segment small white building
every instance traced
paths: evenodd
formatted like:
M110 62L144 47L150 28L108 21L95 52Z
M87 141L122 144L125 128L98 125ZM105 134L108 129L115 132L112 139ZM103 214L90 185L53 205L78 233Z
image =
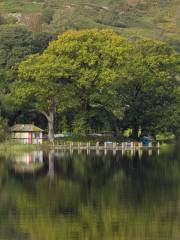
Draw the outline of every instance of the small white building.
M43 138L43 130L36 126L32 124L17 124L12 127L11 126L10 132L11 130L11 136L12 140L13 140L20 143L29 144L42 144Z

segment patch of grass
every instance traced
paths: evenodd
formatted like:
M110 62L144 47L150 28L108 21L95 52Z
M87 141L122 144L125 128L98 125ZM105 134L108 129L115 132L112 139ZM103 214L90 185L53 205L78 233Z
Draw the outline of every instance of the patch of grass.
M174 140L175 138L175 136L171 133L166 133L162 134L158 134L156 137L158 141Z
M39 4L34 1L34 3L32 0L32 2L24 0L8 0L4 1L1 1L0 4L0 10L1 8L3 12L10 13L20 13L18 12L27 13L36 12L40 11L41 7L41 4Z

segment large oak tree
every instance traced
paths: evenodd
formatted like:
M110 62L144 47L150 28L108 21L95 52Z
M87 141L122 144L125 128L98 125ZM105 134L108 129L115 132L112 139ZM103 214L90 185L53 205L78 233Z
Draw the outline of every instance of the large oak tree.
M121 55L126 49L126 41L120 36L112 30L98 30L69 31L65 33L58 38L58 40L52 42L47 49L41 54L33 55L29 57L19 65L19 78L14 87L16 91L16 99L20 102L24 101L30 103L29 107L35 109L43 114L48 119L49 140L53 141L54 129L54 117L56 113L72 106L78 101L79 105L79 112L87 114L90 109L94 107L100 108L103 107L119 118L122 117L122 108L120 103L117 99L115 92L109 87L112 81L118 78L119 74L119 64L122 60Z

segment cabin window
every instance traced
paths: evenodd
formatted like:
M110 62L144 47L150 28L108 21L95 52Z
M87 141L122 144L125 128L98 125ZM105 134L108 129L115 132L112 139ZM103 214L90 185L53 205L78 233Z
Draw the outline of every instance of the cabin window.
M34 134L35 139L36 138L40 138L40 134L41 133L37 132L35 133Z

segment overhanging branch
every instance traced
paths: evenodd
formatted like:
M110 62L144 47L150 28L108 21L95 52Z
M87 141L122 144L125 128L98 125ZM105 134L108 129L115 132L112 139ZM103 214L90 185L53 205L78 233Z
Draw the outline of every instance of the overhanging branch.
M45 111L36 109L32 109L28 111L31 112L38 112L45 116L48 120L49 116L48 115Z

